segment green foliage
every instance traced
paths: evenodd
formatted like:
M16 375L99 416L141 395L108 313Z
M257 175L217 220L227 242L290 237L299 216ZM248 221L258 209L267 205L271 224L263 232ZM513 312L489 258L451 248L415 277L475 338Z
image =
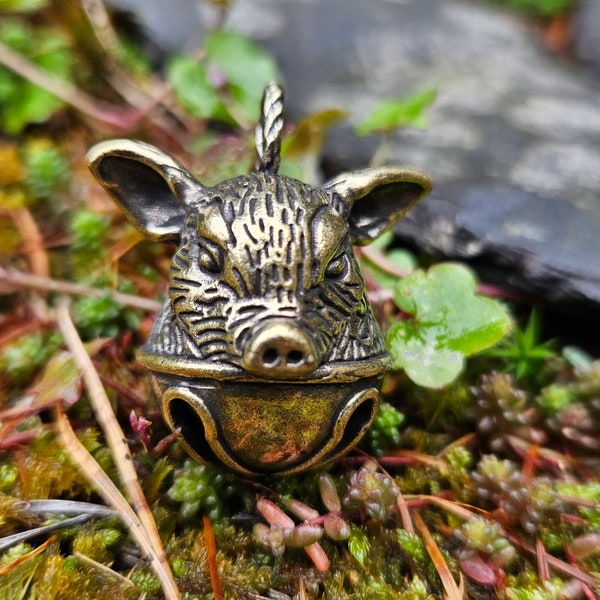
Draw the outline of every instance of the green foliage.
M202 119L213 119L233 124L234 119L228 112L219 94L209 79L209 74L205 66L194 59L184 55L174 57L169 63L167 72L169 80L180 102L189 113L195 117Z
M160 462L140 451L135 460L184 598L196 600L212 597L200 514L211 517L217 544L216 558L226 598L274 595L299 596L298 579L305 583L306 598L397 598L415 600L443 597L444 592L420 534L399 529L398 487L402 489L412 512L419 511L455 574L462 568L466 597L535 600L560 596L560 589L577 578L577 569L597 578L599 554L582 557L600 530L599 486L596 480L600 413L600 365L574 347L564 349L561 356L541 342L535 321L509 339L492 360L522 378L497 373L475 379L471 368L445 389L424 388L403 376L391 376L384 388L390 403L384 402L365 441L391 475L348 468L357 457L346 457L323 473L248 481L187 461L176 443ZM45 121L63 104L5 69L0 69L0 116L5 134L0 149L2 208L30 210L46 245L52 277L114 287L115 274L107 256L119 256L120 290L151 298L160 295L172 251L123 237L123 221L96 214L96 193L73 195L91 184L83 169L69 163L98 133L97 127L73 127L74 119L53 119L51 135L28 125ZM368 259L361 257L377 314L388 320L399 316L389 335L397 363L409 362L409 375L422 362L420 377L435 381L448 376L448 355L460 362L508 328L506 315L492 302L475 295L472 275L455 265L414 272L418 260L407 251L392 247L393 235L378 238ZM122 136L157 140L165 123L173 123L183 162L201 170L201 181L213 183L241 173L254 159L249 127L256 118L264 83L278 79L274 61L241 35L216 31L207 40L199 60L173 56L168 71L175 93L193 117L222 122L196 137L203 126L177 129L189 118L177 107L159 107ZM58 531L59 541L17 566L13 562L33 549L26 544L0 554L0 562L12 568L0 585L0 600L35 597L54 599L162 598L157 579L146 564L135 569L132 584L127 561L131 540L115 519ZM62 399L72 424L103 469L116 481L115 464L102 436L87 427L92 413L75 364L50 333L18 334L24 315L38 314L29 299L42 295L9 293L1 301L15 310L3 320L7 334L0 352L0 405L15 398ZM31 527L31 517L18 507L23 499L55 497L99 500L46 422L34 415L20 421L13 431L7 418L0 468L0 524L3 535ZM73 313L83 336L117 336L109 352L94 355L99 371L125 387L133 384L158 437L166 430L149 397L150 381L133 362L126 328L145 336L151 315L140 329L141 312L117 305L108 295L97 299L74 299ZM0 23L0 38L27 59L68 81L74 80L72 44L78 44L77 60L86 65L86 48L94 44L48 9L33 15L21 13L49 3L39 0L0 0L0 8L19 11ZM306 117L283 143L284 167L306 181L316 172L326 131L345 116L336 109ZM401 127L423 127L434 93L428 92L381 104L359 127L359 134L389 134ZM286 553L280 558L259 544L248 524L255 494L278 499L291 515L289 498L305 503L308 517L296 512L293 528L267 528L271 548ZM543 584L536 573L535 557L522 549L539 541L561 561L568 555L572 573ZM111 60L156 91L138 48L111 48ZM11 224L0 249L5 265L27 266L21 252L27 241L6 216L0 224ZM308 545L320 537L331 566L326 574L312 569L304 552L289 548ZM127 115L142 110L104 85L102 100L119 103ZM482 584L473 573L479 563L494 571L498 582ZM452 502L482 518L462 519L450 508ZM110 566L104 570L71 554L75 550ZM389 291L397 285L399 313L391 306ZM97 85L98 78L81 78L81 83ZM42 26L50 17L56 25L52 31ZM140 442L126 429L134 450ZM112 111L111 105L98 102L97 109ZM444 499L431 504L430 493ZM66 261L63 240L70 242ZM419 351L410 356L409 342ZM113 400L122 395L108 389ZM510 530L512 545L503 535Z
M388 346L395 360L396 367L404 369L409 377L419 385L427 387L441 387L453 381L463 369L466 357L496 343L509 331L511 324L510 318L495 300L478 296L475 292L476 283L473 274L464 266L448 263L432 267L428 272L416 271L397 283L394 298L399 308L409 315L411 319L395 321L388 332Z
M463 446L456 446L447 451L446 458L452 470L456 473L466 473L467 469L473 465L473 455Z
M379 457L382 456L386 449L399 443L400 439L400 433L399 428L403 423L405 419L404 415L393 406L386 402L381 402L378 412L368 432L368 440L371 448L375 455Z
M63 101L47 91L25 80L4 67L0 66L0 117L5 133L16 134L32 123L42 123L49 119L55 111L64 105ZM22 54L39 67L65 80L69 79L74 63L74 57L65 38L60 33L58 29L31 28L18 21L7 20L0 25L0 40L10 48Z
M436 90L429 90L417 93L400 100L396 99L384 102L374 109L367 118L356 127L355 131L358 135L362 136L393 131L397 129L408 127L422 129L427 126L427 117L426 110L436 98Z
M36 199L47 199L66 182L69 174L69 166L67 162L55 146L48 140L41 139L28 143L24 149L24 160L26 168L26 183L30 193Z
M115 338L123 328L134 331L139 328L139 312L115 301L109 293L105 295L97 297L83 297L74 302L72 309L81 336L85 339L100 337Z
M538 312L534 309L531 313L528 321L524 329L516 328L511 333L498 347L487 351L486 356L501 359L505 370L510 373L514 373L518 379L526 381L534 380L539 381L543 365L548 360L557 355L553 349L554 341L540 342L541 320Z
M30 379L33 374L55 353L61 342L60 334L53 332L49 334L36 333L20 337L11 344L0 350L0 370L14 382L23 383Z
M565 582L557 578L542 582L535 582L533 579L523 584L520 580L521 578L509 577L507 580L507 586L504 592L503 598L507 600L555 600L558 598L564 597L562 593L565 586Z
M384 289L393 289L401 277L407 275L412 272L418 267L418 263L417 259L413 253L403 248L389 248L394 240L394 235L392 231L387 231L376 239L370 244L370 248L379 251L386 264L384 265L375 258L371 258L367 256L361 256L361 265L368 270L369 277L379 286Z
M576 5L577 0L492 0L497 3L508 5L527 14L546 17L563 14Z
M400 491L392 478L385 474L374 470L374 465L369 463L356 471L350 473L347 492L344 498L344 504L349 508L359 509L375 519L383 520L389 508L395 503Z
M279 173L310 183L316 183L319 178L319 162L320 154L326 139L326 134L331 128L345 119L348 113L339 109L328 109L309 115L297 124L293 131L283 139L281 150L281 162Z
M70 224L70 230L72 238L72 246L74 251L85 254L86 258L92 258L98 255L104 255L105 251L105 243L108 231L109 223L108 219L87 209L80 209L72 214Z
M400 600L431 600L431 597L424 581L418 576L414 576L411 581L406 590L399 596Z
M183 105L193 116L204 119L212 119L230 124L246 124L254 122L259 112L261 98L265 85L280 78L273 58L248 38L238 33L219 30L208 35L204 43L205 56L202 62L183 55L176 56L170 62L167 69L168 78L178 98Z
M400 546L409 554L410 558L418 564L423 564L427 556L426 550L422 538L415 534L409 532L404 529L397 529L396 534L397 540Z
M353 558L363 567L369 552L370 546L368 538L365 532L358 527L352 525L350 536L348 540L348 549Z
M465 546L462 553L463 559L470 555L475 556L483 554L488 556L493 565L505 567L516 558L516 550L503 536L501 528L499 524L488 520L480 516L474 515L455 531L455 537L461 541Z
M545 387L536 399L537 406L547 415L553 415L558 413L568 407L576 398L571 387L559 384L555 384Z
M199 464L190 459L186 459L182 468L176 471L174 481L167 493L172 500L181 504L180 509L180 515L183 520L188 520L193 518L201 511L209 516L212 521L216 521L223 516L225 502L232 502L237 495L238 500L246 500L235 486L231 475L218 472L204 465Z
M154 574L144 570L138 570L132 574L131 578L134 584L142 591L147 593L158 592L161 587L160 582Z
M49 0L0 0L0 10L14 11L23 12L36 10L43 7L47 6Z

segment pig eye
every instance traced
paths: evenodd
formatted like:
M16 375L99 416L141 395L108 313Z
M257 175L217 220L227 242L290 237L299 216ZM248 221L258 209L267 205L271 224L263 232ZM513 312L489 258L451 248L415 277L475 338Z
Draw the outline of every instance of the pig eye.
M214 252L210 249L202 245L199 245L198 254L198 261L203 270L213 274L218 274L222 273L222 266L219 254Z
M340 277L344 274L346 266L346 257L345 253L341 253L336 256L330 261L325 270L325 276L331 278L336 278Z

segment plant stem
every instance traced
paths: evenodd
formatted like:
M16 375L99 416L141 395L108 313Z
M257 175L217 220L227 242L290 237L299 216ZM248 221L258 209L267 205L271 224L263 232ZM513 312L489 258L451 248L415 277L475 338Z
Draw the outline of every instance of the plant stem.
M48 278L21 272L15 269L5 269L0 266L0 281L19 286L41 290L61 293L76 296L101 297L108 295L115 301L125 305L130 306L151 312L156 312L161 308L161 303L154 300L110 290L105 290L67 281Z
M116 106L105 103L101 103L77 88L70 83L39 67L17 52L0 42L0 63L25 79L55 96L84 114L104 123L120 129L130 129L139 119L138 110L126 110Z

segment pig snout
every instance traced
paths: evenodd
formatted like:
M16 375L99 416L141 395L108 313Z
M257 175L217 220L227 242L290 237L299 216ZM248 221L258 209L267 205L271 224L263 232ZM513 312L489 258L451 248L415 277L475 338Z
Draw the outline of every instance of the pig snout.
M243 360L243 366L250 374L273 379L294 379L305 378L312 374L319 364L321 358L320 354L308 332L299 324L291 320L278 319L270 321L259 325L251 332L244 349Z

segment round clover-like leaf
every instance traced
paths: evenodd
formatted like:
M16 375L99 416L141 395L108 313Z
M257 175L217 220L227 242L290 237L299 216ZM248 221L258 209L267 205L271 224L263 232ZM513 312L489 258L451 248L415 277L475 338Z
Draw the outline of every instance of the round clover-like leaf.
M396 366L404 369L413 382L426 387L441 387L453 381L461 371L466 357L495 344L508 332L511 326L510 318L497 301L476 295L476 281L471 271L462 265L447 263L431 267L428 272L416 271L397 283L395 290L395 301L399 308L409 314L412 318L394 323L388 334L388 346L394 358Z

